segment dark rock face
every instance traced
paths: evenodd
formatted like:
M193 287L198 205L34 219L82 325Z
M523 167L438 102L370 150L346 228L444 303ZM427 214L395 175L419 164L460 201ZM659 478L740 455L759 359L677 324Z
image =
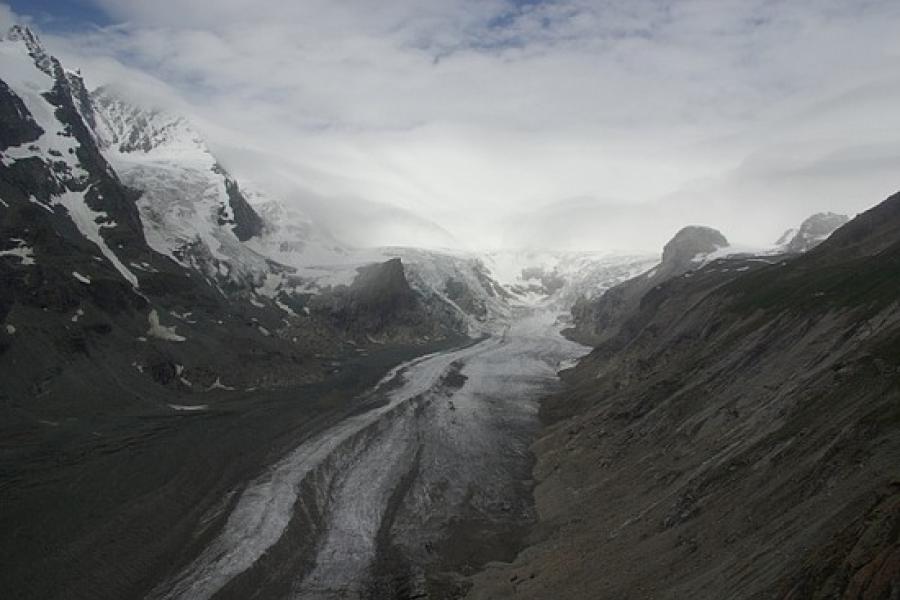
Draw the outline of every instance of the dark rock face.
M349 294L353 304L362 309L370 309L376 311L403 311L416 307L416 297L407 280L401 259L395 258L380 264L372 265L359 269L359 274L349 288Z
M264 223L262 219L250 205L244 197L236 181L226 176L225 184L230 206L233 216L233 224L232 228L235 234L240 241L246 241L253 237L260 235L264 228Z
M85 85L82 77L78 74L67 72L66 75L75 105L84 122L90 130L96 130L96 116L92 99Z
M793 236L788 240L784 240L785 235L778 245L784 245L785 251L792 253L800 253L809 251L826 239L833 232L848 222L850 217L833 213L818 213L805 220Z
M87 205L94 210L104 212L109 216L108 226L102 227L101 234L112 247L123 250L126 257L143 255L149 250L146 245L139 214L135 204L137 193L122 186L113 170L102 155L91 132L82 118L82 112L78 107L79 98L84 97L84 86L80 78L69 77L56 59L51 57L50 61L55 75L55 86L46 99L57 107L56 118L66 127L66 132L78 142L77 156L80 164L90 175L87 179L77 180L70 178L65 181L65 188L71 191L84 192Z
M34 121L21 99L13 93L5 83L0 80L0 152L10 147L20 145L37 140L44 132Z
M670 279L684 274L698 266L697 259L729 245L727 239L715 229L699 226L689 226L680 230L664 247L661 263L650 271L611 288L596 300L578 299L571 310L575 327L564 332L571 339L590 345L594 345L614 337L622 325L638 308L643 297L652 289Z
M711 253L729 245L727 239L718 231L712 228L700 226L689 226L682 229L664 246L660 271L671 276L685 272L693 266L693 261L697 256Z
M410 285L401 259L395 258L382 263L373 264L359 269L356 279L348 286L339 286L329 291L308 298L306 306L314 316L322 319L336 330L336 334L362 344L369 343L419 343L430 340L452 339L463 335L467 328L458 313L443 300L434 295L427 297L420 296Z
M336 289L332 294L315 298L312 306L318 311L326 312L335 325L352 333L368 332L375 334L383 333L390 326L415 327L425 321L426 317L416 295L409 285L400 259L396 258L383 263L370 265L359 269L357 277L350 286Z
M465 312L480 319L486 318L487 313L487 309L483 301L480 300L464 282L453 278L448 278L445 284L445 292L448 298L451 300ZM494 293L493 288L486 288L490 294Z
M601 344L567 377L567 391L545 401L541 413L553 426L537 444L536 496L541 517L534 544L512 564L491 569L477 579L472 598L689 598L708 599L893 598L900 590L900 483L896 466L900 460L900 312L900 194L846 224L812 252L764 266L747 258L712 265L654 287L615 337ZM523 581L520 573L536 573L536 578Z

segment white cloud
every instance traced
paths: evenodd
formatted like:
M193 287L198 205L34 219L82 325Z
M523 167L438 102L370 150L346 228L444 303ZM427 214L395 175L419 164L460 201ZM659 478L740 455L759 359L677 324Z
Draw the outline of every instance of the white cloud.
M92 82L133 80L140 93L193 114L236 174L263 179L303 202L348 207L365 200L367 214L385 216L377 240L367 239L364 229L345 232L359 242L422 240L433 234L436 245L448 238L427 222L438 223L469 246L534 243L551 246L656 248L685 221L719 226L730 237L761 244L813 210L859 211L894 190L900 143L900 39L900 5L891 0L772 2L766 0L604 1L581 0L528 3L519 8L500 0L398 0L373 4L362 0L240 1L158 0L98 0L122 25L50 40L69 62L80 64ZM340 223L340 209L322 217Z
M22 22L22 17L14 13L8 5L0 3L0 27L0 31L4 32L12 26Z

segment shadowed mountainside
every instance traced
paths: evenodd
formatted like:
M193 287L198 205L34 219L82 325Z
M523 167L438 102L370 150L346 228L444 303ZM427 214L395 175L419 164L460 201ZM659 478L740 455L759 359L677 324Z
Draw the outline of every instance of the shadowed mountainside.
M815 598L887 600L900 594L900 255L900 193L853 220L808 254L767 263L745 259L719 260L649 291L630 321L566 375L567 391L544 402L542 414L551 426L537 446L536 497L540 518L529 547L510 565L498 565L478 576L471 598Z

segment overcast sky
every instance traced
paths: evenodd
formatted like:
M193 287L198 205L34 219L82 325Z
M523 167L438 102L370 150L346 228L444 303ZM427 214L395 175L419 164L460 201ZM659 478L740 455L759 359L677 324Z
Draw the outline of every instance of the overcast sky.
M657 250L682 224L706 224L719 228L730 240L750 244L770 244L784 229L816 211L860 212L900 188L900 5L896 0L381 0L22 0L0 7L0 20L28 19L42 32L47 45L71 68L80 67L91 85L124 81L146 100L190 114L230 170L303 207L352 243L484 247L523 246L566 249Z

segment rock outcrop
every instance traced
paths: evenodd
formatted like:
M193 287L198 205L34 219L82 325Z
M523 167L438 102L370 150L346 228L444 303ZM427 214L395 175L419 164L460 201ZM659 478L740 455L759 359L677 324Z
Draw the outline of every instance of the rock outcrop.
M657 266L641 275L611 288L597 299L579 298L572 308L574 327L563 332L572 339L590 345L594 345L614 337L618 329L639 306L642 299L647 292L668 280L698 267L712 254L729 245L727 239L715 229L699 226L688 226L679 231L664 247L661 261Z
M407 280L402 262L398 257L385 262L360 268L358 275L350 286L337 288L333 292L319 295L312 301L311 308L317 312L324 312L337 328L360 334L383 334L389 327L398 326L408 330L409 336L419 326L431 332L427 314Z

